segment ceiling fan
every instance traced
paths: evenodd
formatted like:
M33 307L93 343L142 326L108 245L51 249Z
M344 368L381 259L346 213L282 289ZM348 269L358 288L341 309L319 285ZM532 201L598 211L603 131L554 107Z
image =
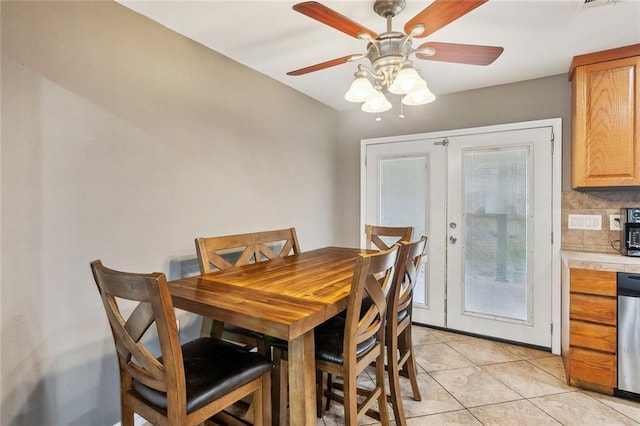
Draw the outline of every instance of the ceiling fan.
M379 113L390 109L391 105L384 96L384 91L401 95L403 105L420 105L431 101L436 98L428 89L426 83L413 67L409 57L414 54L419 59L478 65L488 65L495 61L503 52L503 47L435 42L427 42L413 48L412 39L426 37L482 5L489 0L436 0L404 24L404 32L392 30L392 19L404 9L406 4L405 0L375 0L373 7L374 12L387 20L386 31L379 34L355 22L333 10L315 1L309 1L293 5L294 10L353 37L368 41L366 54L352 54L288 72L292 76L298 76L361 59L367 58L372 66L359 64L355 79L345 97L348 101L363 102L362 109L367 112Z

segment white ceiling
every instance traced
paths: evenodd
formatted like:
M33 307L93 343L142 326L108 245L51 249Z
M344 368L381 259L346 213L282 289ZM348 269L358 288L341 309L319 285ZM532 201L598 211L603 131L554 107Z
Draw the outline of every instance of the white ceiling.
M415 65L427 81L431 90L437 95L503 84L566 73L575 55L640 43L640 0L618 0L613 4L585 7L582 0L491 0L426 38L414 40L414 46L430 41L502 46L505 52L492 64L485 67L432 61L414 60ZM269 0L211 0L201 1L179 0L116 0L121 4L236 61L273 78L338 110L359 107L344 100L343 96L352 81L357 65L352 62L301 76L287 76L286 72L350 54L365 53L366 42L349 36L292 10L292 5L299 1ZM378 33L386 31L386 21L372 11L373 0L348 0L344 1L320 1L325 5ZM393 19L393 29L401 31L404 23L427 6L432 0L407 0L405 10Z

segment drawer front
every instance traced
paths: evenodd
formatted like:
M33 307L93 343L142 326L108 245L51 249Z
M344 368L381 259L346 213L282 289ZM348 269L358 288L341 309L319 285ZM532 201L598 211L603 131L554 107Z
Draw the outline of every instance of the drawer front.
M615 271L603 271L572 268L570 270L570 292L575 292L615 297L617 289L617 276Z
M570 319L576 319L615 326L616 324L616 299L607 297L593 296L572 293L570 296Z
M589 350L576 348L570 348L570 378L576 379L604 386L613 388L617 386L616 357L612 354L606 354Z
M616 353L617 346L616 343L616 328L612 326L589 323L574 320L570 320L570 345L612 353Z

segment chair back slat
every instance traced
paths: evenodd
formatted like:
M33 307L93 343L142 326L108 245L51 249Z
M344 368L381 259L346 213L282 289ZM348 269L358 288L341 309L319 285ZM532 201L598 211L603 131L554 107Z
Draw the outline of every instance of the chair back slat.
M294 254L298 254L300 251L295 228L286 229L206 238L196 238L196 245L201 273L207 273L228 268L232 266L239 266Z
M369 249L388 250L395 244L401 241L411 241L413 231L413 227L392 227L369 225L365 225L366 243L366 247Z
M393 282L392 291L393 296L389 308L388 317L390 321L393 318L397 318L398 313L404 310L412 310L413 294L417 281L417 277L422 258L425 254L427 241L427 236L422 236L420 239L412 242L401 242L398 258L398 265L395 271Z
M360 255L356 261L351 291L348 300L344 347L351 348L375 336L380 344L384 344L384 327L387 310L387 300L391 287L398 250L397 246L383 252ZM355 362L355 351L345 350L345 363ZM361 313L362 302L366 297L371 301L366 312Z
M95 281L107 315L114 339L120 367L128 375L129 380L134 379L158 391L165 392L169 390L168 383L183 384L178 389L184 389L184 374L182 364L182 355L173 307L165 275L160 273L146 274L137 274L115 271L104 267L100 261L93 261L91 266ZM163 361L162 364L142 342L143 336L155 323ZM117 300L125 300L139 302L126 319ZM186 394L180 391L178 395L167 395L171 399L186 400Z

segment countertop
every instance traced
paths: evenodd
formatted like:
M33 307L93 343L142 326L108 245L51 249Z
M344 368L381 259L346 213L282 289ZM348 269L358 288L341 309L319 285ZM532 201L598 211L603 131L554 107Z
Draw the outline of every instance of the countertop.
M570 268L576 268L622 272L640 273L640 257L629 257L616 254L589 252L567 251L561 251L561 257L563 264Z

